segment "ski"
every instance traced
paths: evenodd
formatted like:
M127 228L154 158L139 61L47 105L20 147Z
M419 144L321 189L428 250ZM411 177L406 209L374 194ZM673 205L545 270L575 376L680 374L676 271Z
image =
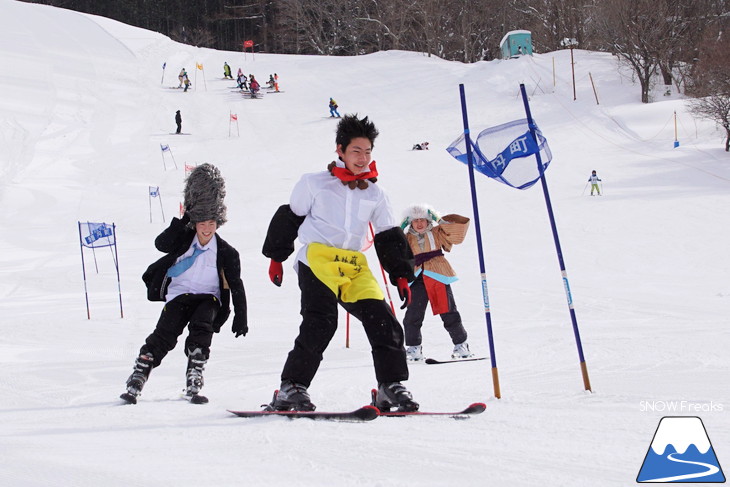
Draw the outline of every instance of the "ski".
M136 404L137 402L137 397L129 392L124 392L126 393L122 393L119 397L124 401L129 404Z
M462 362L485 360L489 357L474 357L472 358L442 360L442 361L431 358L427 358L425 361L426 364L442 364Z
M205 404L209 402L209 399L205 396L199 394L195 394L191 395L184 394L182 397L186 400L190 402L192 404Z
M380 411L376 408L368 405L352 411L346 412L299 411L268 411L264 410L258 411L241 411L227 410L237 416L242 418L271 417L277 416L284 417L291 419L306 418L314 420L349 422L364 422L373 420L377 418Z
M456 419L465 419L469 416L480 414L486 410L486 404L482 403L473 403L463 410L454 412L443 412L421 411L380 411L378 416L391 417L424 416L447 416Z

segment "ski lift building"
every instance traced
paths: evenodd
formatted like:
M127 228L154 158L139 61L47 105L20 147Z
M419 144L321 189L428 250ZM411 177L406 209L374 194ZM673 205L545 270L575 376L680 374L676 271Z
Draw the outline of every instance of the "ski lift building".
M517 57L524 54L532 55L533 52L532 48L531 31L525 30L515 30L507 33L502 39L500 43L500 48L503 60Z

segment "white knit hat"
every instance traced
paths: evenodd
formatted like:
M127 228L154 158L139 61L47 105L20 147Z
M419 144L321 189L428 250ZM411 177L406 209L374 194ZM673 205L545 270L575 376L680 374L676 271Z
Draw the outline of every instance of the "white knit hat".
M422 203L409 206L403 213L403 220L400 227L405 230L410 224L412 220L419 219L425 219L429 221L429 223L436 222L440 219L439 215L428 203Z

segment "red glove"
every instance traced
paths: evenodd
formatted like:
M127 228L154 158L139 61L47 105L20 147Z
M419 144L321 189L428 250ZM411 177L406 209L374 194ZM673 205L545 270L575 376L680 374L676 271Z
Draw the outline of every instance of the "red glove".
M400 309L405 309L411 302L411 291L406 278L402 277L396 279L399 296L403 304Z
M272 259L270 262L269 271L269 275L270 279L276 286L280 287L282 283L283 279L283 272L282 263L276 261Z

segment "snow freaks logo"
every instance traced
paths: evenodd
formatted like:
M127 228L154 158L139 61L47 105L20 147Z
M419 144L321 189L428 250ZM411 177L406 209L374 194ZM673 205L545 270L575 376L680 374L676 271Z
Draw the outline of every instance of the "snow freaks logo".
M699 482L706 483L724 483L726 480L706 431L700 417L664 417L660 421L636 480L639 483Z

